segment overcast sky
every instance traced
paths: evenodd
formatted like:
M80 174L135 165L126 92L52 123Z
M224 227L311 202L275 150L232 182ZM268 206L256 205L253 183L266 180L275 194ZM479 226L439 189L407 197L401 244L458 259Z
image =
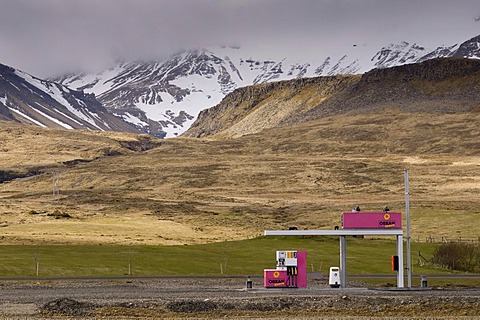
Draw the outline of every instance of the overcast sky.
M379 47L403 40L434 48L440 44L450 45L461 42L480 34L480 0L208 0L0 0L0 62L41 77L82 69L93 70L109 66L117 59L141 59L164 58L181 49L228 44L255 47L259 50L272 50L298 53L306 56L334 51L358 43Z

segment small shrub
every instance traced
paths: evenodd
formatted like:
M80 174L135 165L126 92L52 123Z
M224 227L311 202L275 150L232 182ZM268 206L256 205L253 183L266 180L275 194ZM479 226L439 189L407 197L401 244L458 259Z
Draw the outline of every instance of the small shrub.
M433 262L439 266L446 267L452 270L456 270L470 272L474 272L478 269L480 269L480 246L477 244L454 242L446 243L439 246L435 251L433 257Z

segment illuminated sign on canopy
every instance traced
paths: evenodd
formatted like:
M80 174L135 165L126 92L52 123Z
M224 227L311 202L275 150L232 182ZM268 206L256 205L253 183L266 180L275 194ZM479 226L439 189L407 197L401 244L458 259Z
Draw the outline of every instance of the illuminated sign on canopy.
M342 217L343 229L402 229L401 212L343 212Z

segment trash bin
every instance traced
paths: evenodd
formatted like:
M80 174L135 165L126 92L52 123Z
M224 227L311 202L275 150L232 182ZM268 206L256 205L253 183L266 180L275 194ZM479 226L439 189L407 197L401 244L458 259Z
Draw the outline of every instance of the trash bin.
M253 287L253 282L250 277L251 276L247 276L246 284L246 288L248 289L252 289Z
M427 286L427 276L425 275L421 275L421 286L422 288L426 288Z
M341 283L340 275L340 271L339 267L330 267L329 282L330 287L335 288L339 288Z

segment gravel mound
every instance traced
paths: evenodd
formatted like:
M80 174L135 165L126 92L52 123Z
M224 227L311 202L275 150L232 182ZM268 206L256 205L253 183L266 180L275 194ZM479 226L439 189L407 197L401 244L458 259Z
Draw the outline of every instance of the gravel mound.
M92 303L84 302L80 302L72 299L66 298L60 298L45 304L40 308L40 312L45 315L53 315L76 316L88 316L92 315L97 305Z

